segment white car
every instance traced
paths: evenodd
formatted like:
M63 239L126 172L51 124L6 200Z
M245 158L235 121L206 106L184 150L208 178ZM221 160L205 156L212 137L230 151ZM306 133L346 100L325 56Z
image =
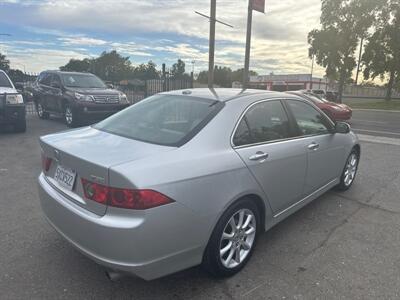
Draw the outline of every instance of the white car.
M16 132L26 132L26 114L24 101L22 95L18 93L18 92L10 79L4 71L0 70L0 126L12 125Z

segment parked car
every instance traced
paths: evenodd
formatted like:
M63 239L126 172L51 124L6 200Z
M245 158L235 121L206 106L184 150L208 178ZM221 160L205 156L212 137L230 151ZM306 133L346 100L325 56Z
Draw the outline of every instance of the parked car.
M317 96L310 92L302 90L303 91L292 91L287 93L291 94L296 95L314 103L317 106L330 117L333 121L346 121L351 119L352 115L352 109L345 104L338 104Z
M212 92L206 88L157 94L93 126L41 137L43 171L39 177L39 192L43 211L50 223L65 239L90 258L112 270L132 273L142 278L150 280L200 264L215 276L230 276L240 271L250 259L259 235L332 188L344 191L351 187L355 178L360 157L360 147L357 137L346 123L334 123L314 104L294 95L256 90L216 89Z
M21 133L26 131L26 114L24 100L22 95L18 93L18 92L10 79L4 71L0 70L0 126L8 125L12 125L15 131Z
M97 121L105 118L129 106L129 103L125 94L117 90L108 88L104 82L93 74L87 73L52 71L45 71L39 75L34 86L34 92L35 102L38 114L41 119L45 119L49 118L50 114L57 114L63 116L68 127L76 127L89 121Z
M331 91L327 91L326 94L326 99L329 101L337 103L339 99L339 94L337 92Z
M33 95L31 91L30 90L30 83L26 82L18 82L14 84L14 85L17 90L23 97L25 103L32 102L33 100Z
M321 89L316 89L308 91L314 94L320 96L318 97L326 98L326 91Z

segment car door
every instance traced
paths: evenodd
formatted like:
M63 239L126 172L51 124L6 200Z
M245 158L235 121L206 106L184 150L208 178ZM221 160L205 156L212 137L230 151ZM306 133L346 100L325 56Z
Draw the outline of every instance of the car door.
M307 165L307 153L306 148L302 141L293 139L294 132L284 107L280 100L269 100L259 102L249 107L238 124L238 126L234 134L232 142L235 150L248 167L252 174L258 182L267 196L271 207L275 215L281 212L302 199Z
M51 102L52 106L52 111L58 112L61 113L63 112L62 103L62 88L61 81L60 77L56 74L53 74L52 78L50 91L49 94L49 102Z
M307 176L304 190L305 196L312 193L336 179L342 172L345 153L345 148L338 135L334 134L334 124L314 106L304 101L298 100L285 100L289 112L292 114L298 128L298 137L305 142L308 157Z
M40 102L41 102L42 106L45 110L49 110L49 108L47 102L48 95L49 91L49 87L51 82L51 74L47 73L42 73L38 81L38 94Z

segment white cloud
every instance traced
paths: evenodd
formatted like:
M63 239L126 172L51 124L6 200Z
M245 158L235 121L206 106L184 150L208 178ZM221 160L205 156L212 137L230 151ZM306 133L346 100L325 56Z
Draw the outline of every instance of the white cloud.
M61 66L66 64L71 58L78 59L83 59L88 57L88 56L77 51L69 50L62 50L40 49L16 49L11 47L7 47L5 52L10 60L12 68L23 69L22 67L25 66L26 71L29 72L39 73L45 69L57 69Z
M82 36L84 37L66 37L58 38L59 41L61 41L66 45L74 45L93 46L99 46L107 44L107 41L106 41L99 39L92 38L86 37Z
M208 57L207 43L209 21L195 14L195 10L209 14L209 0L121 0L117 1L103 0L66 0L62 1L44 0L41 1L23 1L28 8L23 19L27 26L38 33L57 35L66 46L103 46L107 49L115 49L127 55L143 57L151 57L153 51L167 54L182 58L187 62L195 59L199 68L205 68ZM251 67L262 73L273 71L278 73L295 72L306 73L310 71L311 62L308 57L307 33L311 30L319 26L320 0L287 0L283 1L267 1L267 14L254 13L253 24L252 57ZM218 24L217 27L216 63L234 68L243 66L244 46L246 27L247 6L248 0L217 0L217 18L234 25L234 29ZM145 35L162 37L149 43L152 45L116 42L113 37L123 35ZM66 29L70 32L100 32L114 42L108 43L104 40L86 36L65 34ZM0 18L8 22L13 22L16 18L0 12ZM320 75L323 73L321 68L316 67L316 73ZM182 42L182 36L188 40Z

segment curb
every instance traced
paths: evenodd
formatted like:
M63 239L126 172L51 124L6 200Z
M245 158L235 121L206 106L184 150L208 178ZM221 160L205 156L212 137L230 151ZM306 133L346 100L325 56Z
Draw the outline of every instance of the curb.
M358 137L360 141L365 142L377 144L386 144L391 145L400 146L400 139L383 137L379 137L368 135L357 134Z
M373 109L354 109L352 108L353 111L364 111L379 112L383 112L396 113L400 113L400 110L389 110Z

